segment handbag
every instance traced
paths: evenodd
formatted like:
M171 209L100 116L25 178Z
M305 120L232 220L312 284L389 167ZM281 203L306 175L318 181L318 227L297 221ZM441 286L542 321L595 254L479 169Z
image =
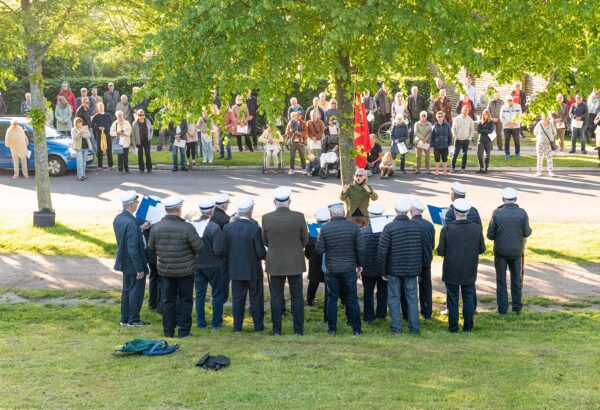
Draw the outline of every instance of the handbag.
M550 144L551 149L552 151L556 151L557 149L557 147L554 141L550 140L550 139L545 130L543 126L544 125L540 125L540 127L544 133Z
M112 141L112 153L114 154L121 155L124 153L124 149L122 145L119 144L119 138L113 138Z

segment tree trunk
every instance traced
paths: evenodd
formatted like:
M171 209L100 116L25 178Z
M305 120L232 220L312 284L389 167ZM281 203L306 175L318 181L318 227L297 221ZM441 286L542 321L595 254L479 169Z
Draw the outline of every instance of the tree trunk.
M354 102L352 94L351 80L350 61L349 56L340 54L337 58L344 69L344 76L336 75L335 79L337 104L340 115L339 122L340 127L339 144L341 179L342 184L349 184L353 181L353 177L355 170L355 157L349 154L354 148Z

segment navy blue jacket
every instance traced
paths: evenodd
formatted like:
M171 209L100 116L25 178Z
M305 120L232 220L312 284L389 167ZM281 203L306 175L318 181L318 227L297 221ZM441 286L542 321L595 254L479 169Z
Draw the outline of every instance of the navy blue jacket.
M409 135L409 131L407 126L404 122L399 125L394 123L391 129L391 153L399 153L399 150L396 144L400 142L405 142Z
M325 261L326 271L332 273L346 273L353 272L358 267L362 267L364 258L364 242L360 230L355 222L349 221L342 217L334 217L331 221L323 226L319 234L315 248L317 253L321 254L325 253Z
M433 256L433 250L435 247L435 229L432 223L422 217L422 215L416 215L412 217L412 220L420 224L423 230L423 263L424 267L429 267L431 264Z
M436 121L433 125L431 134L430 139L431 146L435 149L444 149L449 147L452 143L452 132L451 127L449 123L445 121L441 124Z
M229 223L230 219L230 218L225 211L219 208L215 207L213 215L210 220L214 222L222 229L223 229L225 225Z
M373 233L371 223L367 226L361 228L361 233L365 244L364 259L364 263L362 275L366 277L379 277L383 276L380 264L378 262L378 249L381 232Z
M257 222L246 219L240 218L225 225L223 230L225 242L224 251L224 255L227 259L227 265L231 280L262 280L263 274L260 261L266 257L266 250L262 238L262 232L260 227Z
M508 203L499 207L493 212L491 220L488 227L487 236L489 240L494 240L494 255L502 257L518 257L523 253L526 242L526 238L532 234L531 226L530 228L527 212L514 203Z
M224 235L222 230L216 222L209 221L204 231L202 238L204 245L200 253L196 257L196 268L216 268L222 266L222 259L224 244ZM201 222L209 219L205 216L202 216L197 222Z
M467 216L467 220L473 222L474 222L479 225L482 226L482 222L479 214L477 209L475 207L471 207L471 208ZM450 205L450 206L444 218L446 223L447 224L456 220L456 218L454 214L454 210L453 205Z
M423 259L423 231L419 223L411 220L405 215L399 215L392 222L385 226L380 238L378 252L378 259L385 276L411 277L420 275L422 269Z
M113 222L113 227L117 243L117 254L114 269L128 275L133 275L143 271L147 273L147 263L143 235L135 216L126 210L124 210L116 216Z

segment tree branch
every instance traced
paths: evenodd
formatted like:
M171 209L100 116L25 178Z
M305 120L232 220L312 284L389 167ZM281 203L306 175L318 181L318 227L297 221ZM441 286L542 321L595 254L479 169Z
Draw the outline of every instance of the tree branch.
M4 1L2 0L0 0L0 5L3 5L8 11L12 12L17 11L14 9L8 4Z
M67 18L75 6L78 1L75 0L67 7L64 13L59 20L60 22L50 36L48 42L42 46L42 50L44 53L48 51L53 42L61 32L65 25L68 20Z

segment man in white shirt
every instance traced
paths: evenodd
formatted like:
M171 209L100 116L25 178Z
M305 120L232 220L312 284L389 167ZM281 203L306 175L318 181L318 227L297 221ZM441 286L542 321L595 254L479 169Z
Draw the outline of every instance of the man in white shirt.
M500 111L500 120L502 123L505 142L505 157L506 159L510 158L510 141L511 135L514 139L515 145L515 156L520 158L520 122L514 118L522 114L522 110L520 105L513 102L513 95L507 95L506 102L502 107Z
M462 151L461 169L461 173L465 173L467 158L467 153L470 141L471 138L475 131L474 122L469 115L469 106L463 106L461 114L455 118L452 127L452 134L455 138L454 155L453 153L451 173L454 173L457 159L460 151Z

